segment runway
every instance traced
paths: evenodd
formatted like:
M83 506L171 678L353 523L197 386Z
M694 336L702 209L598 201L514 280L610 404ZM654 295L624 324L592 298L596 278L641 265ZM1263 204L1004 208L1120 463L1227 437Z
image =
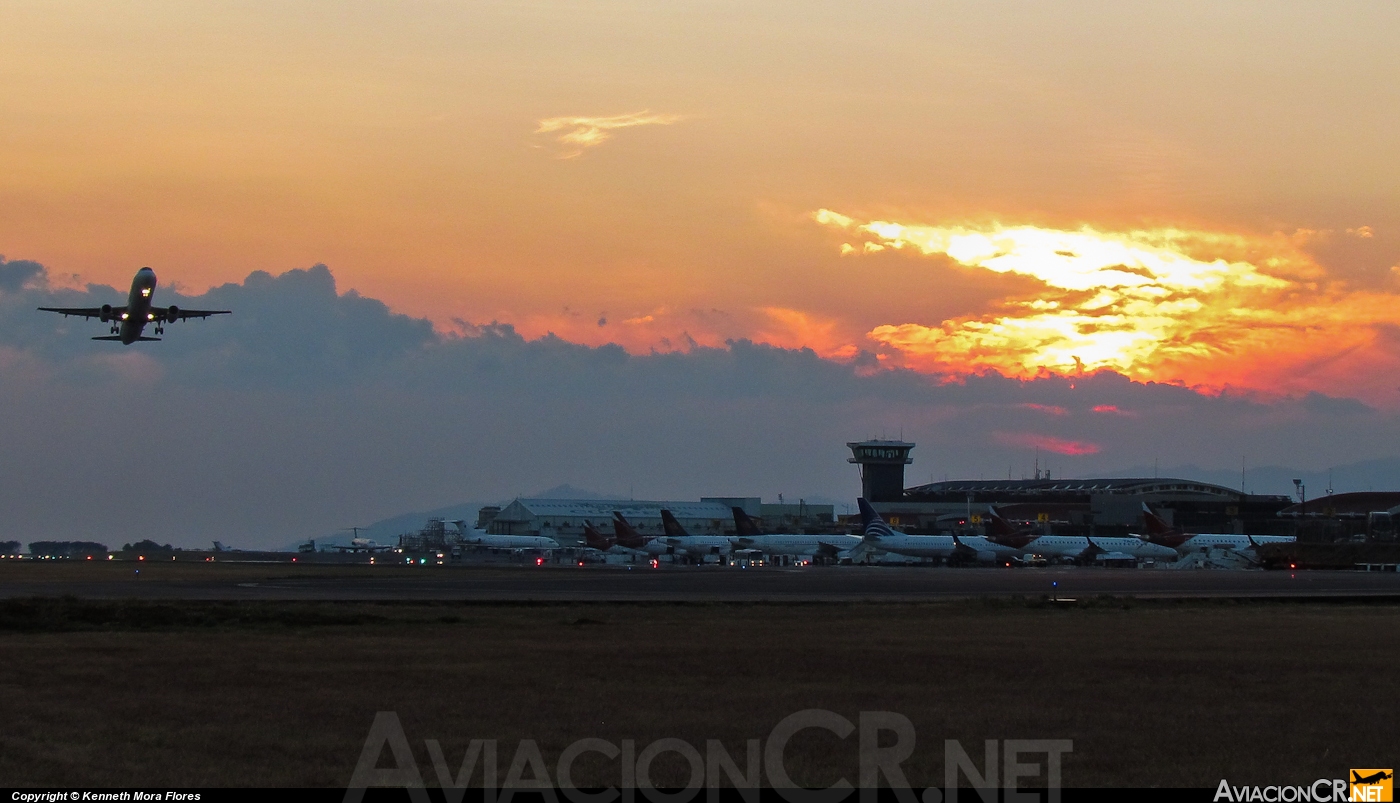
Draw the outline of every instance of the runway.
M390 601L394 600L536 602L606 601L661 602L788 602L855 601L892 602L984 597L1090 597L1103 595L1151 598L1400 597L1400 574L1390 572L1328 571L1224 571L1076 568L996 569L881 567L842 567L764 568L548 566L406 567L227 564L143 565L139 575L128 565L6 566L0 574L0 598L70 596L93 599Z

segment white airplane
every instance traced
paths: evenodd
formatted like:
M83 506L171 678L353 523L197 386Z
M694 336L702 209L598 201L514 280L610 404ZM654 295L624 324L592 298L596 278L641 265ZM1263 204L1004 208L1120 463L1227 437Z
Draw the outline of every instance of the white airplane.
M1143 507L1147 531L1142 537L1146 541L1175 551L1182 554L1211 549L1224 549L1241 552L1251 551L1258 546L1271 543L1291 543L1297 539L1293 536L1251 535L1239 534L1186 533L1174 527L1158 516L1144 502Z
M649 551L662 545L696 559L700 559L708 555L727 555L733 550L733 544L727 536L706 536L689 534L674 516L670 510L662 509L661 514L664 535L648 543Z
M560 544L554 539L542 536L490 534L483 530L467 529L464 522L460 520L449 522L457 525L459 532L458 543L494 549L529 550L554 550L560 548Z
M375 552L388 551L394 548L392 545L383 545L379 544L372 539L356 537L351 540L350 545L331 545L331 548L335 549L341 552Z
M793 555L837 559L850 557L851 551L860 545L862 537L845 534L763 534L759 525L739 507L733 506L732 511L736 528L736 535L730 539L736 549L755 550L770 555Z
M722 536L689 536L668 511L663 511L663 529L669 532L660 536L646 536L638 533L619 511L613 511L613 522L616 544L624 548L656 557L667 555L679 555L699 559L708 554L727 554L733 549L729 539ZM666 524L666 517L670 517L671 524Z
M1174 560L1177 556L1175 550L1135 537L1122 537L1037 535L1024 529L1018 530L998 514L994 508L989 507L989 538L992 542L1017 550L1019 555L1038 555L1049 558L1087 562L1099 560L1159 558Z
M144 327L149 323L154 324L156 334L163 334L165 324L197 317L201 319L220 314L231 314L226 310L183 310L174 305L167 307L153 307L152 302L157 282L155 272L150 267L141 267L134 276L126 306L115 306L108 304L92 308L37 308L41 311L52 311L68 316L78 316L86 319L97 318L104 323L111 323L110 335L91 338L95 340L119 341L126 345L139 341L157 341L161 338L143 336Z
M926 535L908 535L892 530L864 498L858 498L858 504L861 514L863 537L861 544L864 550L875 553L891 553L912 557L973 560L988 562L1004 557L1019 556L1019 552L1013 548L995 542L982 536Z

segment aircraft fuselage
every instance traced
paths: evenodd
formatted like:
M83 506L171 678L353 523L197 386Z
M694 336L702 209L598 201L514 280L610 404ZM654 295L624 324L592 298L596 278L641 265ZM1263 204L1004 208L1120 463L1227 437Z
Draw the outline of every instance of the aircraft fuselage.
M118 321L118 334L123 344L130 345L141 337L146 324L154 319L151 309L153 296L157 281L154 271L148 267L143 267L135 275L128 298L127 311L121 314Z

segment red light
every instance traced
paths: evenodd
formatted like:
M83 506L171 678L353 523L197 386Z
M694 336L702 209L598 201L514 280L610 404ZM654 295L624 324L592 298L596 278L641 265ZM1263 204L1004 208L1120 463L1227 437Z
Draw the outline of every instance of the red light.
M86 559L88 560L92 560L92 556L90 555L88 555Z
M143 561L144 561L144 556L140 556L139 555L138 560Z
M1296 564L1292 563L1290 565L1290 569L1296 569Z
M542 557L541 558L537 558L536 563L537 566L542 566L544 561Z
M297 562L298 559L295 557L293 557L292 560L292 562Z
M579 561L578 564L580 567L584 566L584 561Z

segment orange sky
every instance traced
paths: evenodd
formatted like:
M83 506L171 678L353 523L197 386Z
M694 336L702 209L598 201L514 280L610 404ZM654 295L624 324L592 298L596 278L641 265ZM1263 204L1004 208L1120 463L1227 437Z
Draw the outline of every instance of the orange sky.
M1400 407L1393 376L1400 363L1400 169L1393 138L1400 125L1400 10L1389 4L1168 3L1019 5L892 3L581 4L324 2L215 4L58 2L0 4L0 254L45 262L53 272L121 286L140 264L189 290L324 261L341 283L452 330L456 321L509 321L523 332L648 351L748 337L840 357L873 350L887 363L940 373L1117 370L1135 378L1283 393L1317 390ZM983 238L991 252L949 250L947 237ZM1108 263L1078 252L1104 248Z

